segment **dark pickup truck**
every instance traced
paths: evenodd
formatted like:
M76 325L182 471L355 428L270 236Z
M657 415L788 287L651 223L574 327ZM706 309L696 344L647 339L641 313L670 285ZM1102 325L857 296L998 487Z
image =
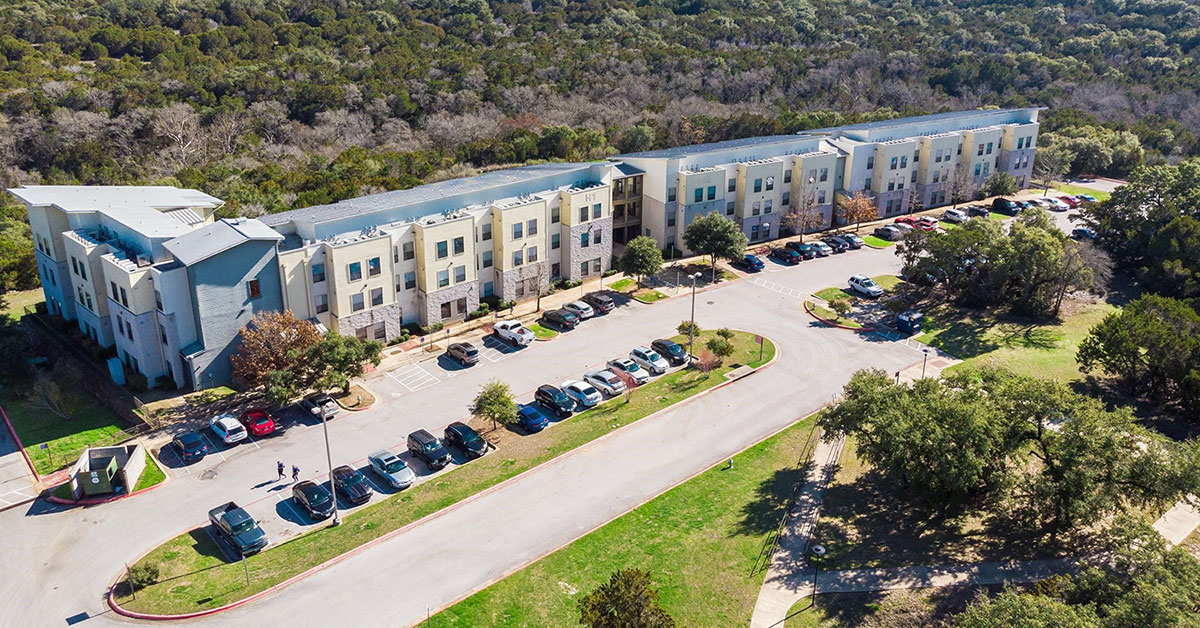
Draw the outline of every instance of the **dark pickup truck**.
M268 540L265 533L248 513L233 502L229 502L209 511L209 517L210 521L219 534L227 539L241 556L248 556L258 552L267 546Z

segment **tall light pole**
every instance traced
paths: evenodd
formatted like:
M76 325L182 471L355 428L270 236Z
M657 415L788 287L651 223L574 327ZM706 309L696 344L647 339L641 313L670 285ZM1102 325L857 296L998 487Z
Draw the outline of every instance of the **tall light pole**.
M926 369L926 365L929 353L929 349L923 349L922 351L924 355L923 359L922 368L922 379L926 378L925 377Z
M700 275L700 271L689 275L692 280L691 322L689 328L689 356L694 355L693 351L695 330L695 307L696 281Z
M322 407L321 418L324 435L328 466L329 468L329 478L330 486L334 507L333 519L330 527L339 526L341 522L339 512L336 491L336 485L332 471L333 471L326 415Z

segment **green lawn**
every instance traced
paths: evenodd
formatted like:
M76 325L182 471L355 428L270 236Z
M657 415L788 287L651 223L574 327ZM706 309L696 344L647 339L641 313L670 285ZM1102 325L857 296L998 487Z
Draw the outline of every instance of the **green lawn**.
M1082 304L1061 322L1041 324L1013 319L976 316L968 312L945 307L926 314L924 333L917 339L966 360L950 369L984 365L1001 366L1019 374L1069 381L1082 378L1074 357L1079 344L1091 328L1116 308L1106 303Z
M528 327L534 334L536 338L543 339L543 340L552 338L560 334L559 332L544 326L538 323L531 323Z
M644 303L653 303L668 298L666 295L656 290L650 289L639 291L634 293L634 298Z
M994 211L990 211L988 215L989 219L1002 222L1009 220L1012 216L1002 213Z
M899 284L906 283L901 278L895 275L889 275L882 275L871 278L885 290L890 291L896 288Z
M857 628L861 626L948 626L953 615L961 612L981 594L997 594L1003 588L997 585L987 586L968 585L942 588L835 594L825 594L799 601L789 610L785 628Z
M459 501L603 435L724 382L723 374L743 363L754 367L772 360L776 347L767 340L761 359L753 333L738 332L732 341L736 352L707 377L696 371L676 371L635 390L630 403L617 399L577 415L535 435L522 437L530 446L501 449L389 498L379 498L375 504L347 516L339 528L321 527L248 559L251 586L234 585L243 577L241 563L226 564L203 529L191 530L148 553L139 563L155 563L160 567L161 581L139 592L136 600L118 596L119 604L135 611L172 614L217 607L250 596L292 576ZM715 331L703 331L696 339L700 344L715 336Z
M939 226L944 230L947 231L959 228L959 225L948 221L943 220L939 222Z
M636 282L634 279L626 277L616 281L609 286L609 289L619 292L628 292L636 286Z
M814 293L814 296L828 302L841 298L858 298L857 293L847 288L829 287Z
M60 418L16 395L10 390L2 390L0 394L0 402L39 474L48 474L74 463L82 451L90 446L111 445L121 442L128 437L122 430L122 424L118 418L86 394L78 393L74 395L75 405L70 419ZM41 443L47 443L47 449L41 449Z
M1064 194L1077 195L1084 194L1093 196L1099 201L1106 201L1111 195L1111 193L1083 186L1063 183L1052 186L1051 193L1053 197L1055 190ZM1044 187L1040 189L1044 192Z
M837 313L829 309L811 302L809 302L809 308L818 316L822 318L836 323L840 325L857 329L863 326L853 319L839 317Z
M24 314L24 309L26 306L33 307L44 301L44 294L41 288L36 288L31 290L9 292L5 294L2 301L3 307L2 314L12 320L19 320Z
M887 248L895 245L895 242L884 240L872 235L863 236L864 243L869 246L877 248Z
M165 479L165 474L150 454L146 451L146 464L145 469L134 488L134 492L145 489L160 483Z
M760 551L784 513L793 488L803 475L796 467L797 459L814 425L811 417L735 456L734 468L725 471L720 464L546 557L438 614L429 624L435 628L490 626L495 627L553 626L578 625L578 601L619 569L635 567L649 571L661 596L661 603L679 626L712 627L747 625L763 580L763 572L751 573Z

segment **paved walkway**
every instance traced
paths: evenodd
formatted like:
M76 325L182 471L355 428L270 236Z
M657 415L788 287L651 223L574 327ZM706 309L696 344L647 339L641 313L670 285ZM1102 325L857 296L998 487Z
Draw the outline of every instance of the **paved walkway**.
M32 501L41 491L41 486L32 473L25 458L16 446L7 426L0 419L0 510L2 510Z

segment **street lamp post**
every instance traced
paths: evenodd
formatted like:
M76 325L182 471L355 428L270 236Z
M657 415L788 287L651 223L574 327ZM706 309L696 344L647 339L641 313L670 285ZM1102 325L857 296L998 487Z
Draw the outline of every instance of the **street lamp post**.
M924 356L923 355L922 371L922 379L926 378L925 377L927 360L929 353L929 349L922 349Z
M695 328L695 307L696 281L701 274L697 272L690 275L692 282L691 321L690 319L689 334L689 356L693 355Z
M339 526L341 522L338 507L336 492L336 484L332 472L333 469L327 425L327 418L322 410L321 417L324 435L327 458L327 462L329 470L329 478L330 486L334 507L333 519L330 527Z

